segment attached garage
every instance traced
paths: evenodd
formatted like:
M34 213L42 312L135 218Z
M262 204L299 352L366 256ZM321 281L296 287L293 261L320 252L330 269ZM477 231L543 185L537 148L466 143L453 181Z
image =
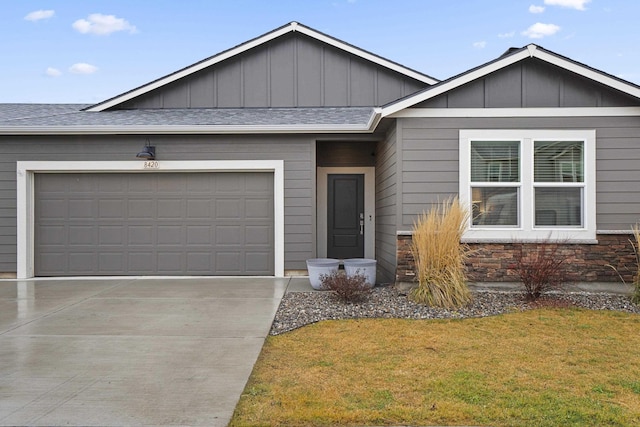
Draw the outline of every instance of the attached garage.
M24 162L25 175L22 206L27 214L24 226L25 244L26 276L209 275L278 275L281 270L281 221L276 220L281 208L281 161L274 161L280 166L264 167L264 162L256 161L255 170L246 170L250 162L206 162L226 168L184 170L184 166L203 166L197 162L162 162L155 165L159 170L139 171L141 162L129 162L114 169L103 168L93 171L84 170L82 162ZM71 166L70 170L59 170Z

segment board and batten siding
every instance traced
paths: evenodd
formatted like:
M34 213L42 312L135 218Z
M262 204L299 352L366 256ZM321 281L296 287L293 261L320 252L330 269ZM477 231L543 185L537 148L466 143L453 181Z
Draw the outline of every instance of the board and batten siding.
M157 160L284 160L285 236L285 270L305 270L305 260L315 257L315 159L315 138L308 136L156 136L150 135L150 143L156 145ZM16 272L16 161L86 161L91 160L114 161L131 161L144 145L146 139L139 136L90 136L4 137L0 138L0 272Z
M375 197L376 215L376 234L375 239L377 266L378 273L381 277L377 281L386 282L395 282L397 259L396 261L397 201L398 184L397 139L398 135L395 125L388 133L386 139L377 144L376 155L376 193Z
M606 107L637 106L637 99L573 73L537 59L529 59L495 72L414 106L421 108L527 108L580 107Z
M148 108L238 108L319 107L324 106L335 107L368 106L382 105L413 93L429 85L365 60L334 47L324 44L301 33L294 33L278 38L245 52L124 103L117 108L129 109Z
M533 118L404 118L398 120L398 128L402 135L402 189L399 195L402 212L397 225L399 231L409 231L417 215L449 196L457 194L459 183L458 151L459 129L596 129L596 217L597 229L602 232L629 231L631 226L640 220L640 117L538 117Z

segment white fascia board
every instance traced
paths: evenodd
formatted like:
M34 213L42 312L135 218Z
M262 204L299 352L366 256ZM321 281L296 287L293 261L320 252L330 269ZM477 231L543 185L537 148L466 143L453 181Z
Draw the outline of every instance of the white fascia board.
M535 57L542 60L592 80L640 99L640 88L628 83L624 82L601 73L577 63L573 62L541 50L539 49L535 49L533 55Z
M99 104L85 110L91 112L97 112L106 110L114 106L146 93L182 78L215 64L242 53L255 47L270 41L287 33L295 31L296 24L292 23L278 30L269 33L214 56L207 60L200 62L189 67L131 91Z
M389 115L388 118L498 118L521 117L593 117L640 116L640 107L579 107L561 108L453 108L449 109L445 108L409 108Z
M366 60L377 64L417 80L432 85L438 83L439 81L430 77L373 54L353 46L321 33L319 33L307 27L301 25L297 25L294 30L327 44L338 48L349 53L353 54Z
M412 106L416 104L432 98L492 73L531 56L531 50L525 49L516 53L488 64L485 66L462 75L447 82L440 83L432 88L426 89L422 92L398 102L392 104L382 109L382 118L387 117L399 111Z
M359 125L342 124L337 126L333 125L293 125L253 126L249 125L235 126L54 126L30 127L26 126L18 127L10 126L0 127L0 135L50 135L54 134L65 135L92 134L200 134L263 134L284 133L288 134L329 133L365 133L374 131L379 119L376 122L376 115L372 115L367 124Z
M373 113L371 116L367 125L368 130L372 132L374 132L380 122L382 118L382 109L380 108L375 108Z

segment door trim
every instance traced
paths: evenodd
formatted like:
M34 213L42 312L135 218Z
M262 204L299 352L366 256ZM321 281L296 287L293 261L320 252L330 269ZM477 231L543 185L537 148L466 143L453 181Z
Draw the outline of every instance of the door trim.
M317 167L317 225L316 242L317 256L322 258L327 256L327 221L328 217L327 206L327 180L329 174L364 174L364 200L365 222L364 249L364 257L370 259L375 259L375 167Z
M151 173L192 172L272 172L274 176L274 277L284 277L284 160L256 160L226 161L153 161L150 168L148 162L136 161L17 161L17 279L34 278L34 173L61 173L111 173L128 172Z

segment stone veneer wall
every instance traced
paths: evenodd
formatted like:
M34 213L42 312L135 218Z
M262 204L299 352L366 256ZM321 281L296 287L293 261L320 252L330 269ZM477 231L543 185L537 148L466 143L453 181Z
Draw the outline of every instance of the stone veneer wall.
M568 282L621 282L620 276L609 265L614 266L627 283L631 283L636 269L636 259L630 240L633 235L625 234L602 234L597 236L598 244L562 244L558 252L562 256L566 257L566 261L561 266L566 269ZM468 245L472 252L467 264L467 272L469 280L473 282L515 282L519 281L514 269L516 256L521 246L525 252L535 250L537 245L533 243L473 243ZM396 282L411 282L415 281L414 261L411 252L411 235L397 235L397 259Z

